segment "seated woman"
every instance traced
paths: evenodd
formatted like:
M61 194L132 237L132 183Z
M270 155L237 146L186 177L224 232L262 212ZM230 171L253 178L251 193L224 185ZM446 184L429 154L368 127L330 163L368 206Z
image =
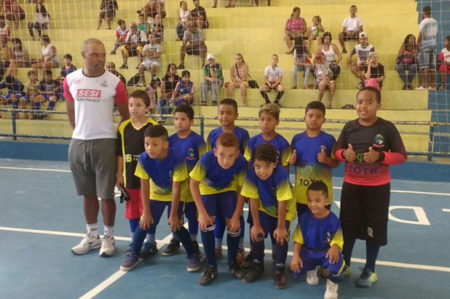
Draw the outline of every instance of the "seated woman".
M416 75L417 71L417 56L418 50L415 36L412 34L408 34L405 38L403 43L400 48L396 60L396 66L395 68L398 73L404 84L402 90L410 90L414 89L411 83Z
M42 33L42 29L48 29L48 27L50 20L50 16L47 11L45 7L42 3L38 2L36 4L35 20L33 24L33 22L28 22L28 30L34 41L36 39L35 38L33 30L35 28L38 33L39 37L41 37Z
M48 35L44 34L40 38L42 56L39 60L32 64L32 69L42 68L43 70L48 69L54 68L58 68L60 65L59 59L56 47L53 44L52 46L50 38Z
M26 67L30 67L31 65L29 55L27 51L23 45L21 40L18 38L13 38L12 41L13 45L8 72L8 74L13 74L15 77L17 73L17 68Z
M107 30L111 29L111 22L113 18L114 18L116 14L116 10L118 10L118 5L116 0L102 0L100 7L100 9L98 21L98 25L97 29L100 29L103 19L107 24Z
M4 75L10 64L10 59L12 55L12 53L11 49L8 45L8 38L5 36L0 36L0 80L2 80Z
M299 7L294 7L290 18L286 22L284 30L284 38L286 45L288 49L287 54L291 54L294 50L292 40L299 36L305 38L305 34L307 29L306 21L300 16L301 11Z
M227 98L233 98L233 92L235 88L240 88L241 101L240 105L245 105L246 101L246 91L248 87L248 71L249 73L248 65L246 64L242 55L238 53L235 57L235 62L231 68L230 73L230 82L226 82L225 85L226 90Z
M339 49L336 44L332 43L331 44L332 38L331 33L327 32L326 31L323 35L322 39L321 48L322 53L325 55L326 61L326 62L329 66L333 74L333 80L336 80L340 73L340 68L339 64L342 59L342 55Z
M17 0L3 0L2 6L3 10L3 14L5 15L6 19L12 21L14 28L14 29L18 29L19 25L19 21L25 19L25 14L24 10L20 6Z
M178 82L181 81L181 77L177 73L177 67L174 63L170 63L167 68L166 74L161 81L161 98L157 101L158 111L160 117L159 121L164 121L162 115L169 114L170 110L169 105L170 105L170 101L174 92Z

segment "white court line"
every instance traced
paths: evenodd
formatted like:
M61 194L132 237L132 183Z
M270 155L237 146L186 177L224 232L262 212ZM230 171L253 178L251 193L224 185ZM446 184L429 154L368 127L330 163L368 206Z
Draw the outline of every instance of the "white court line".
M450 209L444 209L446 208L442 209L443 212L447 212L450 213Z
M404 263L395 262L387 261L377 261L377 265L408 269L423 270L430 271L443 272L450 273L450 267L446 267L427 265ZM30 229L18 228L6 227L0 226L0 231L6 231L17 232L30 233L52 235L64 236L77 237L83 237L85 234L58 231ZM100 289L100 286L103 286L103 290L124 275L126 272L119 270L107 279L94 289ZM161 246L169 243L172 236L172 234L170 234L161 240L156 240ZM366 260L358 258L352 258L352 262L364 264ZM130 241L130 237L115 237L116 240L126 241ZM270 254L273 252L269 249L265 249L265 253ZM289 251L287 255L292 256L293 252ZM118 272L125 272L121 275L119 275ZM103 284L107 281L109 281L109 284ZM245 248L247 252L251 249ZM224 250L228 247L223 246ZM92 298L90 297L81 297L84 298ZM101 292L99 290L97 294Z
M58 169L35 168L16 167L0 166L0 169L16 170L39 171L57 172L70 173L70 170ZM396 193L416 194L423 195L431 195L442 196L446 196L450 197L450 193L426 192L424 191L400 190L397 190L393 189L395 190L391 190L391 192ZM340 190L343 188L341 187L333 187L333 189Z

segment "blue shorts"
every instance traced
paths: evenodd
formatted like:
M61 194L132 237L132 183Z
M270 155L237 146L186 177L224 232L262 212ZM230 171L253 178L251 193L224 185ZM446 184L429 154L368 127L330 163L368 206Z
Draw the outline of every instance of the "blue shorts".
M56 101L58 101L59 97L58 94L51 95L45 94L41 95L44 97L46 101L49 101L51 96L55 96L56 97Z
M294 273L294 278L299 278L303 275L308 271L313 270L318 266L320 266L328 270L330 277L339 277L345 264L343 258L342 253L339 253L339 260L335 264L331 264L328 258L325 258L328 251L320 251L316 252L303 247L299 253L303 263L303 267L299 273Z
M265 239L269 233L271 238L272 243L275 243L275 239L273 235L273 233L278 226L278 218L273 217L261 211L259 211L259 216L260 224L265 233L264 236ZM286 228L289 232L290 222L290 221L286 220Z
M151 212L154 222L150 227L148 233L151 234L155 234L157 225L158 225L162 215L166 207L168 207L167 215L169 219L171 208L172 202L166 201L159 201L150 199L150 208ZM178 216L182 221L182 216L184 208L184 202L180 202L178 212Z
M235 191L222 192L222 193L207 195L202 195L202 201L209 216L221 216L227 219L230 219L234 213L236 207L237 199L237 192Z
M419 50L418 56L419 66L420 69L428 68L431 69L436 69L436 47L434 46L421 46Z
M12 93L2 96L3 100L9 103L12 101L11 98L14 94L16 97L18 102L20 98L24 96L23 95L22 93Z

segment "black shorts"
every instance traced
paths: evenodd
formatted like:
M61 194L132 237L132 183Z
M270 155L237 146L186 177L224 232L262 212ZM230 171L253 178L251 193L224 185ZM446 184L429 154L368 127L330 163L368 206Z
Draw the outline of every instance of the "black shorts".
M186 53L189 55L200 55L200 47L186 47ZM205 47L205 54L207 50Z
M354 239L356 238L370 241L376 245L382 246L387 244L387 230L390 196L390 183L379 186L363 186L344 183L342 188L341 197L340 218L344 239Z

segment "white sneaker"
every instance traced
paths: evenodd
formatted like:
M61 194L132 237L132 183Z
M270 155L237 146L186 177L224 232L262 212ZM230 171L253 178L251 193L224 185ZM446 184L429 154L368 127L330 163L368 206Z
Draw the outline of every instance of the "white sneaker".
M100 248L102 242L101 241L99 237L100 236L94 237L90 235L86 235L81 241L78 245L74 246L71 251L75 254L80 255L84 254L94 249L96 249Z
M105 257L113 256L115 252L115 242L114 237L110 236L104 236L104 237L101 241L101 247L99 253L100 256Z
M326 287L326 291L324 295L324 299L337 299L338 297L338 284L335 283L328 279L327 280Z
M425 90L427 89L421 86L418 87L416 87L415 90Z
M306 282L310 285L318 285L319 281L319 279L317 275L317 269L312 270L308 271L307 270L306 277Z

